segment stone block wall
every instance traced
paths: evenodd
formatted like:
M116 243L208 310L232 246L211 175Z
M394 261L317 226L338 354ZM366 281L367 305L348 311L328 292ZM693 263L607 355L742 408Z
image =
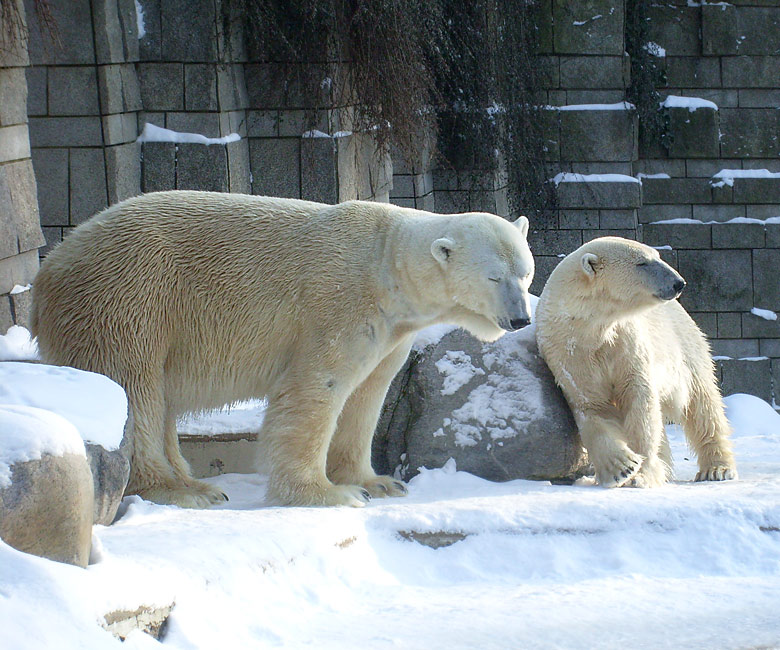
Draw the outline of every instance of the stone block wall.
M686 277L689 286L680 299L710 339L725 393L747 392L780 404L780 318L772 320L780 311L778 233L780 226L780 59L780 6L758 0L713 4L676 1L651 5L649 45L667 81L659 91L667 133L663 141L649 141L630 106L623 105L630 80L630 62L624 52L624 3L619 0L590 0L580 3L551 0L541 3L542 22L552 27L542 30L540 61L547 84L539 100L548 106L547 142L551 177L557 180L558 210L532 222L531 246L537 257L537 277L531 290L539 291L560 257L594 236L613 234L639 239L655 247ZM641 180L641 185L609 181L608 173Z
M35 170L41 227L50 245L104 206L142 191L194 188L313 199L330 203L353 198L380 200L438 212L485 210L508 216L506 175L500 170L453 169L436 162L431 141L419 160L406 161L399 155L378 155L372 136L353 130L351 99L332 95L340 65L322 64L322 98L305 97L295 69L253 59L237 37L228 44L221 28L221 0L139 0L143 20L138 20L135 0L73 0L50 3L60 36L55 44L40 33L31 14L30 67L24 53L0 63L0 200L18 207L2 213L0 245L0 325L23 314L26 295L8 298L14 285L26 286L36 270L40 231L27 223L37 208L29 192ZM659 108L668 126L665 140L649 141L633 107L625 102L631 71L625 40L625 0L541 0L538 4L539 65L545 83L539 94L549 172L557 191L557 209L533 219L529 238L538 263L533 290L538 293L558 259L592 237L614 234L643 240L657 248L690 282L682 301L711 339L726 392L742 390L780 401L780 320L770 320L780 309L776 277L780 207L780 29L780 6L760 0L713 4L675 0L650 6L650 47L666 76ZM137 142L146 123L178 132L195 133L220 143ZM19 107L27 91L27 115ZM326 106L311 118L313 105ZM237 133L239 140L220 140Z
M28 120L26 111L27 91L25 69L29 64L26 35L24 31L24 7L19 0L17 5L21 21L18 32L10 26L1 24L0 46L0 333L4 333L14 323L27 324L30 305L29 287L38 269L38 249L44 242L40 227L35 182L28 135Z
M39 179L38 192L42 227L49 247L62 240L72 228L110 204L142 192L176 189L193 189L261 194L333 202L355 198L387 201L392 182L391 158L377 154L372 137L350 130L352 107L333 98L328 109L319 112L315 129L304 119L313 102L285 81L277 65L249 60L239 37L228 43L221 29L221 0L139 0L140 18L134 0L75 0L51 3L59 38L54 43L31 21L28 109L32 160ZM164 142L139 140L146 123L181 134L196 134L216 143L184 142L179 134ZM240 138L223 141L234 133Z
M140 193L140 165L137 115L141 108L141 95L135 68L139 56L136 15L134 0L78 0L50 3L57 31L54 39L37 25L33 2L25 0L30 18L30 66L27 71L28 96L27 107L33 164L38 182L38 200L41 224L48 248L62 240L65 233L109 204Z

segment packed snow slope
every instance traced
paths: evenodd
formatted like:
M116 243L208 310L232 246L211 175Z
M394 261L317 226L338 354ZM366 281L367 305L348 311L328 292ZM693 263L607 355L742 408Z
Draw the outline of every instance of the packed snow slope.
M195 511L151 504L133 496L124 499L117 521L110 527L95 526L91 564L86 570L26 555L0 543L0 646L3 650L143 648L219 649L290 648L344 649L357 648L569 649L586 648L719 649L780 648L780 415L755 396L736 395L726 398L741 479L722 483L692 483L697 468L677 427L669 427L677 473L676 482L651 490L552 485L544 482L514 481L498 485L456 470L452 461L442 468L425 470L411 481L407 498L375 500L363 509L266 507L264 476L229 474L210 479L229 495L231 502L210 510ZM99 625L106 612L175 603L162 642L136 631L123 645Z

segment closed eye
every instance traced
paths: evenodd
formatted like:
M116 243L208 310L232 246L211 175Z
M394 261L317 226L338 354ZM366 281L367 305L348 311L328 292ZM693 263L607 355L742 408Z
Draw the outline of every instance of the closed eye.
M493 282L498 283L500 282L500 279L498 278L491 278L493 277L489 278L488 279Z

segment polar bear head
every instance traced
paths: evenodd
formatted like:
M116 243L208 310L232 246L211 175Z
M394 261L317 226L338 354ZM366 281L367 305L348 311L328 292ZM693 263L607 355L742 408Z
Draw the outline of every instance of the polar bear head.
M433 257L444 272L446 290L454 305L450 315L453 321L484 341L495 341L506 331L513 331L530 324L531 314L528 290L534 275L534 261L527 243L528 219L522 215L513 223L489 213L468 213L454 217L448 226L446 235L435 239L430 248Z
M641 243L618 237L601 237L588 242L566 257L551 275L548 284L561 294L565 291L568 295L567 305L573 309L579 303L592 312L594 304L598 303L597 311L605 315L610 305L620 314L640 311L679 297L686 284L681 275L660 258L658 251Z

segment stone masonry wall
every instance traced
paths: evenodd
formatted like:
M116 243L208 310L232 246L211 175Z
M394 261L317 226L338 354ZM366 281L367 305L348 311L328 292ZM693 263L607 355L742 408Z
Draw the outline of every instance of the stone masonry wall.
M24 30L12 33L7 25L0 25L0 30L6 30L0 36L0 332L4 333L14 323L27 324L30 305L29 287L38 269L38 247L44 243L39 223L35 178L31 161L26 110L27 90L24 70L29 64ZM24 8L20 1L18 5L20 17L24 21Z
M611 233L639 239L656 247L689 281L682 301L712 341L725 392L747 391L778 402L780 387L780 320L770 320L780 309L777 269L780 258L780 152L780 6L766 0L738 0L717 4L673 0L650 7L651 47L667 78L661 93L670 137L663 143L645 139L634 108L625 102L631 71L625 43L625 0L538 0L539 65L545 82L540 94L550 178L557 184L557 210L534 219L529 241L537 259L536 293L561 257L591 238ZM55 0L51 5L60 36L56 44L41 35L31 15L30 64L26 76L30 153L37 178L40 221L49 246L104 206L143 191L192 188L305 198L331 202L354 198L389 200L401 205L443 212L480 209L508 215L505 173L437 166L431 141L418 162L376 155L372 137L352 131L350 100L330 95L340 68L335 62L322 67L322 91L328 100L313 126L304 119L313 101L297 87L290 70L252 57L237 37L229 44L221 29L221 0L138 0L143 16L139 22L134 0ZM1 61L0 154L0 201L20 201L16 187L32 187L20 72L28 63L24 55ZM36 210L33 202L3 213L0 258L0 325L19 319L24 310L25 294L8 295L14 285L26 286L35 272L40 233L27 223ZM137 141L147 123L178 132L196 133L216 140L237 133L239 140L214 144Z
M649 46L666 74L666 85L659 89L668 126L666 144L640 138L635 109L624 103L630 79L629 59L625 53L624 2L613 0L588 0L580 3L546 0L542 2L540 66L545 70L546 88L539 101L547 105L549 174L558 181L558 211L532 223L531 247L537 257L537 276L532 290L539 291L560 257L594 236L613 234L639 239L655 247L689 282L681 301L710 338L725 394L748 391L776 404L780 402L780 320L770 320L780 309L780 217L780 168L780 9L775 2L744 0L713 4L677 0L651 5Z
M249 59L238 35L228 44L222 30L220 0L140 0L140 21L134 0L77 0L51 3L60 41L51 44L34 23L31 30L28 109L33 162L39 178L38 193L43 230L49 247L62 240L71 229L106 206L141 192L175 189L193 189L261 194L317 200L332 203L353 198L388 200L392 170L389 157L376 156L371 136L350 131L351 106L333 101L314 130L306 127L303 116L311 101L282 82L273 65ZM147 123L179 133L195 134L217 140L236 133L241 139L219 143L138 141Z

